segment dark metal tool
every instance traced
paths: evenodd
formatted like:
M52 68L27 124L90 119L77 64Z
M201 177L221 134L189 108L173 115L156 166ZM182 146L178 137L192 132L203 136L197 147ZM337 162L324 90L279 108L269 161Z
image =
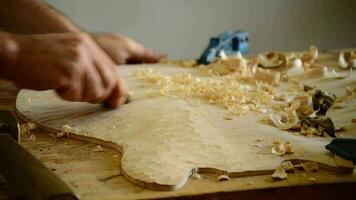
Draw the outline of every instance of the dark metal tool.
M2 174L8 182L14 185L25 199L34 200L55 200L60 199L77 200L79 199L69 187L43 164L27 151L18 143L20 130L19 129L19 125L16 119L12 113L4 110L0 110L0 174Z
M335 138L328 145L327 144L325 148L343 158L347 160L348 160L352 161L355 166L356 164L356 139L346 138Z

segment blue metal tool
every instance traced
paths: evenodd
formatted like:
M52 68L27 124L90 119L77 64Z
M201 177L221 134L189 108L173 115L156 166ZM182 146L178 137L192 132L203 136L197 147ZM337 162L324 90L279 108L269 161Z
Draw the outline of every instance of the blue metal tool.
M249 36L247 32L241 31L237 31L233 32L231 31L227 31L222 33L221 33L219 37L212 37L210 40L209 46L208 46L200 57L197 61L200 64L204 64L206 65L210 63L215 60L215 58L220 55L218 54L223 50L226 54L227 55L233 55L238 53L239 52L242 54L247 54L249 49Z

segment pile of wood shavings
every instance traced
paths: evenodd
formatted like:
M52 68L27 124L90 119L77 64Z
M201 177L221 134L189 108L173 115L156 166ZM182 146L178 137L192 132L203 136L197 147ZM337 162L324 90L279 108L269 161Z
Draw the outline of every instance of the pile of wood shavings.
M27 140L34 141L36 140L36 135L32 133L31 134L31 130L35 130L37 127L35 123L30 122L28 123L21 124L20 129L20 134L23 135L28 135L28 136Z
M266 105L271 105L273 102L276 95L276 90L272 86L263 83L251 84L246 84L239 80L241 78L237 75L230 75L222 77L204 78L195 77L190 74L179 74L171 76L157 73L150 69L143 69L134 71L135 77L148 83L158 86L159 94L169 96L192 97L226 108L237 115L246 113L248 111L254 111L263 112L267 109Z
M185 73L170 76L158 73L151 69L141 69L134 72L134 77L157 87L157 94L161 95L195 99L200 103L201 101L219 106L227 109L233 114L238 115L242 115L250 111L255 111L261 113L276 127L280 129L287 130L294 129L301 130L301 134L307 136L324 136L324 129L319 129L313 130L309 127L302 126L302 121L299 116L315 117L317 111L313 105L313 97L315 90L305 90L304 86L293 77L297 76L322 76L329 77L324 72L327 67L318 63L318 50L315 46L311 46L308 52L286 54L275 52L268 52L259 55L257 59L255 58L246 59L240 54L228 57L226 55L219 58L207 66L199 65L194 61L179 62L167 61L165 63L178 65L184 67L194 67L206 76L195 76ZM355 97L355 89L346 88L347 94L343 97L337 98L335 106L345 106L349 101ZM280 82L286 82L287 88L280 87ZM275 70L271 68L283 68L284 70ZM324 73L313 74L316 70ZM233 119L230 115L227 120ZM342 76L335 76L336 79Z

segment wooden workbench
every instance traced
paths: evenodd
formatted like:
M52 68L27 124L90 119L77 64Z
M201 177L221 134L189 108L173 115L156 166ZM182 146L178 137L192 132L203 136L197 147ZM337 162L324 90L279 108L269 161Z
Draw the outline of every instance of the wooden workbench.
M75 192L83 199L136 199L159 198L180 198L201 199L262 199L341 199L352 198L353 189L356 189L356 174L348 175L341 175L331 172L323 170L310 174L306 174L302 171L297 171L296 173L288 175L288 179L280 181L273 181L270 176L258 176L252 177L236 178L223 182L218 182L215 175L202 174L202 179L191 179L182 189L175 191L163 192L153 191L138 187L124 179L122 175L119 171L120 159L116 159L122 155L111 149L103 148L103 151L95 151L96 145L70 139L52 137L44 131L40 130L35 130L36 140L32 141L25 137L22 140L22 145L46 165L56 174L72 187ZM14 86L4 81L0 81L0 109L5 109L13 111L17 91ZM14 187L0 177L0 199L14 199L20 195Z

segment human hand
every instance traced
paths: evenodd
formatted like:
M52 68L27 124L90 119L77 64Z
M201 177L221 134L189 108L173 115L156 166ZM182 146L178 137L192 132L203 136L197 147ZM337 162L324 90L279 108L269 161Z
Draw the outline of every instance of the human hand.
M149 63L156 63L161 59L167 57L163 54L157 53L150 49L146 48L141 44L123 35L108 33L103 34L93 34L91 35L95 41L105 52L116 64L122 64L134 62Z
M115 68L115 64L97 45L90 36L84 33L61 33L59 34L29 35L12 35L13 39L17 45L17 50L13 58L11 68L11 80L15 81L18 86L22 88L41 90L55 89L59 96L66 100L73 101L85 101L95 103L99 103L104 102L111 107L116 107L126 101L128 91L126 84L123 79L117 72Z

